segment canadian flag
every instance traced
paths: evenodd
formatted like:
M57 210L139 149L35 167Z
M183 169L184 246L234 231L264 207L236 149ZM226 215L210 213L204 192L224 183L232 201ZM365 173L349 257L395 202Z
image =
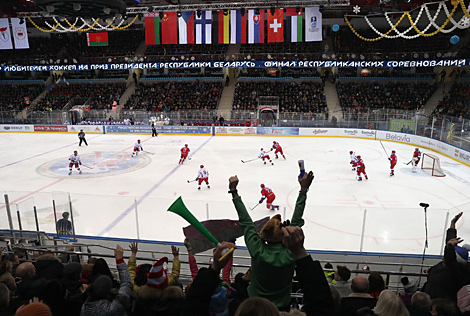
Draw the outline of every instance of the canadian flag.
M269 43L274 42L284 42L284 11L281 9L275 9L273 15L272 8L271 10L267 10L268 12L268 41Z

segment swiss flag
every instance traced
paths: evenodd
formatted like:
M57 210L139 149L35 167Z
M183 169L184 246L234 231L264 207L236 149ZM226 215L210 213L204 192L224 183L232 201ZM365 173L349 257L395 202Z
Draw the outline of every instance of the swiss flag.
M284 11L281 9L275 9L273 15L272 12L274 10L267 10L268 12L268 20L267 18L268 26L267 24L268 32L268 41L269 43L274 42L284 42Z

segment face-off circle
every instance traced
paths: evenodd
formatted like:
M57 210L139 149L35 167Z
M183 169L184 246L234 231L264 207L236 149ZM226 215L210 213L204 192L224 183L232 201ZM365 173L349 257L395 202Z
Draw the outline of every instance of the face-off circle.
M142 168L149 164L152 160L146 155L140 155L136 157L130 157L129 153L119 153L97 152L81 155L80 155L82 166L80 166L82 173L80 175L75 167L72 168L72 175L68 176L69 170L69 161L66 159L59 159L48 162L38 167L37 172L42 175L57 178L91 178L116 175L131 172Z

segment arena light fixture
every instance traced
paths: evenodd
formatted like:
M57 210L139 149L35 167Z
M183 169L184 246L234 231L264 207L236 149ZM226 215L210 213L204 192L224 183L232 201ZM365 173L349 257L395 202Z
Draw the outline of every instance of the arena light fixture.
M46 7L46 11L49 13L53 13L55 9L56 8L52 5L47 5Z
M111 8L107 7L103 8L103 10L104 14L109 15L111 12Z
M75 3L77 2L73 3L73 10L78 11L82 10L81 9L81 4L79 3Z

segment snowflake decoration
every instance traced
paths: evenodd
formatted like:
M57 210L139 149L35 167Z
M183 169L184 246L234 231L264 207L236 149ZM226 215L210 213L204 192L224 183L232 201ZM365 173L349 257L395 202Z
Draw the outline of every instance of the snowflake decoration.
M358 5L357 5L353 7L353 11L355 14L359 14L361 9Z
M460 22L461 25L465 27L469 27L470 25L470 20L465 16Z

